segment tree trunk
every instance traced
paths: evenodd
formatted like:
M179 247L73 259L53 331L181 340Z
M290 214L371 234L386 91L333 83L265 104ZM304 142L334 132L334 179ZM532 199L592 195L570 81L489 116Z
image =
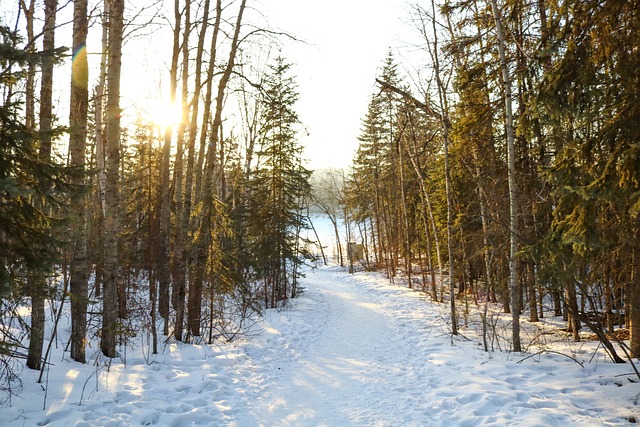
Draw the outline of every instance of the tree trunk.
M221 0L216 0L216 14L211 42L209 51L210 55L209 65L207 71L205 98L203 104L204 107L201 124L203 130L200 134L199 152L195 174L195 181L194 200L202 201L202 184L204 172L204 164L206 149L207 136L209 135L205 130L210 125L211 113L211 108L213 92L213 79L217 56L217 43L220 27L222 11L222 7ZM196 222L192 223L192 232L195 232Z
M566 299L565 304L567 308L568 314L568 326L567 330L572 333L575 342L580 342L580 337L579 332L581 328L578 316L579 316L579 311L577 299L577 295L575 287L572 283L567 284L565 291L566 293Z
M631 255L632 263L628 288L628 293L630 296L630 310L629 319L630 341L630 355L632 358L636 358L640 357L640 256L638 248L636 247ZM636 238L640 238L639 234Z
M164 130L164 141L161 171L161 197L160 206L159 237L158 258L159 314L164 320L163 335L169 336L170 310L170 292L171 288L169 243L171 206L170 178L172 127L168 125ZM170 103L174 103L176 98L178 63L180 52L180 39L181 17L179 9L179 0L174 0L174 25L172 55L170 70Z
M57 0L45 0L45 17L43 29L43 51L45 55L42 63L39 122L40 126L40 139L39 154L40 160L46 163L50 162L52 139L51 135L53 118L52 113L53 73L54 66L53 53L55 46L55 28L57 4ZM29 280L29 285L32 302L30 341L28 351L27 366L32 369L41 369L45 322L45 299L47 292L47 284L45 272L39 271L34 271L32 276ZM43 205L39 208L46 209Z
M509 210L510 214L509 228L510 232L509 277L509 287L511 295L512 330L513 350L518 353L522 351L520 339L520 289L517 272L518 232L518 218L516 176L514 132L512 105L511 82L505 51L506 40L502 28L502 19L496 0L491 0L491 5L498 38L498 46L502 76L502 81L504 93L508 159Z
M442 274L442 260L440 250L440 243L437 233L437 229L432 209L429 195L425 186L425 179L418 163L418 156L412 154L407 142L405 142L407 154L417 176L419 185L420 202L422 209L423 224L427 248L427 254L428 266L431 276L431 294L434 301L438 301L435 271L433 266L431 238L428 224L431 223L434 235L434 239L438 266L439 268L439 274ZM414 137L413 144L413 152L417 153L417 142Z
M535 268L533 262L527 262L526 278L529 289L529 301L530 317L529 321L533 323L539 322L539 319L537 309L536 284Z
M181 94L182 116L177 133L177 150L175 159L174 180L175 229L172 268L173 287L172 292L172 304L176 312L176 318L174 331L175 339L182 342L183 336L187 279L187 268L188 258L186 254L186 230L183 226L182 218L184 202L184 146L188 114L189 45L188 41L191 29L190 14L191 10L190 2L186 2L184 8L184 24L182 49Z
M87 0L79 0L74 2L74 15L72 48L74 53L72 67L70 101L70 125L69 148L72 166L76 167L83 175L76 179L76 185L85 185L85 156L87 133L88 88L88 65L86 51L86 41L88 28L87 5ZM82 363L86 362L85 352L86 318L88 291L88 283L91 267L88 259L86 197L82 195L73 199L73 215L75 223L72 230L73 248L72 262L70 271L71 319L71 358Z
M201 213L200 219L207 219L209 229L203 229L200 233L210 233L213 222L210 217L215 214L214 197L214 191L215 159L222 123L222 111L227 85L231 76L235 63L236 55L239 43L239 38L242 19L246 4L246 0L242 0L239 9L236 21L228 59L226 66L219 80L215 102L215 111L210 132L209 146L207 151L205 172L203 179L203 188L201 201L203 206ZM217 11L220 12L218 1Z
M37 274L27 280L30 288L31 304L31 317L30 338L26 365L33 370L40 370L42 366L42 354L44 337L45 321L45 296L46 278L39 274Z
M25 94L25 124L29 130L35 130L36 126L35 117L35 86L36 64L32 62L30 62L27 67ZM24 0L20 0L20 4L26 19L27 43L26 50L31 53L35 53L36 50L35 45L34 25L35 4L35 0L30 0L28 7Z
M120 228L120 206L119 183L120 151L120 85L123 32L123 26L124 0L109 0L109 52L108 57L107 80L108 87L107 94L105 139L107 148L105 165L106 177L106 213L104 225L105 276L103 298L103 318L101 342L101 350L106 357L116 357L117 318L118 312L118 284L121 274L118 257L118 235Z
M203 112L201 120L201 128L197 164L195 168L195 186L192 198L195 201L202 201L203 197L202 190L206 156L208 132L206 130L210 125L213 90L213 80L216 63L217 53L217 42L220 28L222 11L222 5L221 0L216 0L215 17L209 52L210 56L207 70L205 98L203 104ZM193 259L194 269L193 275L194 287L199 288L199 292L202 296L202 290L204 286L205 271L207 266L207 254L208 248L205 241L194 242L195 251L192 255ZM198 227L201 225L200 218L193 216L189 224L189 229L192 236L196 235ZM189 313L197 309L198 313L202 308L195 308L196 302L190 302ZM210 303L213 307L214 290L211 286L211 299ZM212 326L213 319L213 310L210 314L211 317L210 322ZM195 327L195 321L189 327ZM212 334L212 330L210 330L210 341ZM199 324L196 328L200 329ZM201 305L201 301L197 302Z
M99 76L99 82L96 89L95 112L96 152L96 161L98 184L98 193L97 202L99 206L98 211L98 220L99 238L100 244L97 250L98 254L98 261L96 262L95 295L97 297L101 295L101 286L104 279L104 219L106 215L106 180L105 159L106 155L105 142L105 136L103 122L103 109L105 102L104 97L106 90L106 85L108 45L109 33L108 29L109 21L109 0L104 0L103 6L102 25L101 58Z
M445 188L447 203L447 235L449 262L449 284L450 312L452 327L452 334L457 336L457 319L455 303L455 276L453 248L453 200L450 164L449 142L450 124L446 88L442 79L439 59L438 44L435 16L435 4L432 0L432 11L433 41L432 58L434 61L434 69L438 91L441 112L440 117L442 125L442 134L444 149L445 173Z
M187 161L187 170L185 184L185 194L182 218L184 233L186 234L190 232L191 205L194 198L193 184L197 129L199 117L199 103L201 91L202 60L206 33L208 26L210 0L205 0L203 18L198 40L194 77L195 87L191 103L191 119L189 131L189 137ZM189 331L193 337L200 336L202 300L203 296L203 275L195 271L190 277L188 298L187 323ZM198 270L198 265L194 262L199 258L195 251L190 256L192 268ZM206 127L202 127L201 132L206 134Z
M411 237L409 219L407 209L406 193L405 188L404 165L404 160L402 154L402 150L398 141L397 147L398 157L398 164L400 184L400 203L401 207L405 242L404 247L405 273L407 276L409 288L413 288L411 242Z

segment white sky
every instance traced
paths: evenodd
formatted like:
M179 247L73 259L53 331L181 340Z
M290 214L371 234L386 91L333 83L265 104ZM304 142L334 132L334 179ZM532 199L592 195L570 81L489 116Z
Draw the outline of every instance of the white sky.
M390 48L393 50L402 43L401 33L403 24L407 17L407 0L370 1L364 0L335 0L313 1L289 0L263 0L257 6L266 16L271 26L284 30L308 43L285 43L282 53L287 61L294 64L292 72L297 76L300 95L297 111L310 135L301 137L306 148L305 156L309 161L309 168L330 167L342 167L350 165L357 145L361 122L367 110L370 97L375 91L375 77Z
M294 42L282 37L282 56L293 65L292 72L296 77L300 98L296 108L306 130L300 136L305 149L304 155L311 169L326 167L345 167L350 165L357 145L361 122L366 112L370 97L376 89L375 78L390 48L395 52L397 47L403 45L413 30L406 25L409 0L254 0L247 3L263 16L270 28L286 32L305 42ZM162 32L157 32L132 54L132 46L125 46L126 55L123 59L123 106L133 105L142 109L140 96L154 98L150 93L157 92L159 82L168 78L167 66L150 66L159 59L166 65L169 61L170 43L161 36ZM89 52L94 54L99 49L100 31L93 29L90 33ZM61 31L57 36L57 43L70 45L70 36L65 37ZM59 17L59 22L68 22L64 14L70 15L72 8L68 5ZM57 76L66 84L67 72L57 72ZM92 54L89 59L97 66L98 57ZM0 0L0 10L6 11L5 0ZM61 118L66 117L66 108L58 112Z

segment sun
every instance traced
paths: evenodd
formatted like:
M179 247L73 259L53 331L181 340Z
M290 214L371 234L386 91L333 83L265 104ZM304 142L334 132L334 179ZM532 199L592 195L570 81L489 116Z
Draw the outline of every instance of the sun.
M182 119L183 112L180 102L172 102L165 100L150 100L146 106L145 111L148 116L149 120L153 122L157 127L164 130L168 127L178 125Z

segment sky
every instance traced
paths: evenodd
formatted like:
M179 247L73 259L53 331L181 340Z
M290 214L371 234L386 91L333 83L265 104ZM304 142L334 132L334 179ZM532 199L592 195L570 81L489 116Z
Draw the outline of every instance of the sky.
M299 138L305 147L303 155L310 169L330 167L349 167L357 147L361 123L366 113L370 97L376 91L375 78L389 50L394 51L406 41L411 31L407 22L410 0L331 0L317 1L285 0L250 0L247 5L262 15L269 28L287 33L301 41L293 41L285 37L279 39L282 43L282 56L293 65L291 73L295 76L300 96L296 109L304 129ZM150 39L144 37L129 39L125 45L123 61L123 86L121 102L126 112L148 107L144 104L158 97L154 93L167 91L161 82L166 82L170 57L170 30L162 29L153 33ZM89 58L94 69L99 65L100 31L91 30L88 45ZM64 25L56 36L58 44L70 45L70 25ZM59 14L58 23L69 22L72 9L68 4ZM58 117L64 118L68 116L64 90L59 105ZM60 87L67 87L67 72L60 69L56 74ZM11 17L9 10L16 10L0 0L0 9L5 18ZM130 7L136 9L138 5L130 2Z
M286 0L263 0L258 6L265 14L271 26L287 31L306 43L285 42L282 52L283 57L294 65L292 71L297 77L300 100L297 107L300 118L309 135L302 135L302 142L306 148L304 154L310 168L345 167L350 165L357 146L361 123L366 113L370 97L376 91L375 78L389 50L395 50L403 41L403 32L407 32L408 1L404 0L371 1L365 0L336 0L314 1Z

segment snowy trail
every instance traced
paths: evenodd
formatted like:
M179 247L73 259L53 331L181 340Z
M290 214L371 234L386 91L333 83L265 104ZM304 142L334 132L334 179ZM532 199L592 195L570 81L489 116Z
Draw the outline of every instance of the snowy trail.
M614 414L622 412L616 398L625 382L615 385L601 379L593 367L583 368L561 356L544 365L520 364L501 355L494 360L473 343L460 339L453 342L442 318L444 307L426 302L421 294L386 283L378 277L370 275L347 276L334 270L321 269L310 273L304 282L307 287L305 296L295 303L295 310L271 313L264 343L255 343L261 350L254 355L248 350L254 366L263 371L258 394L246 401L246 410L238 413L232 425L243 426L475 426L481 425L576 426L627 424Z
M309 274L307 294L319 303L304 311L304 317L316 330L311 334L301 334L282 338L290 341L284 344L291 359L283 358L276 362L282 365L274 382L259 399L259 406L250 410L253 420L242 419L238 425L258 424L263 425L392 425L402 413L402 419L407 420L407 415L420 407L419 393L411 394L412 383L417 379L409 361L412 351L401 337L397 321L389 315L383 302L379 301L379 295L368 293L344 280L344 273L340 281L335 273L322 270Z
M631 373L631 366L611 364L593 342L574 344L566 341L559 350L584 363L584 367L559 353L535 357L499 352L483 353L475 329L460 328L467 337L450 337L445 306L428 302L423 294L392 284L374 272L348 275L334 267L309 271L302 284L307 290L284 311L268 310L255 337L232 344L207 345L167 344L160 354L149 358L140 352L141 344L127 356L127 365L114 359L107 370L97 348L92 359L101 363L78 364L61 355L61 346L53 358L56 368L51 370L45 411L43 387L36 383L37 373L25 370L23 395L0 413L0 426L143 426L333 426L610 426L631 425L630 419L639 420L640 384Z

